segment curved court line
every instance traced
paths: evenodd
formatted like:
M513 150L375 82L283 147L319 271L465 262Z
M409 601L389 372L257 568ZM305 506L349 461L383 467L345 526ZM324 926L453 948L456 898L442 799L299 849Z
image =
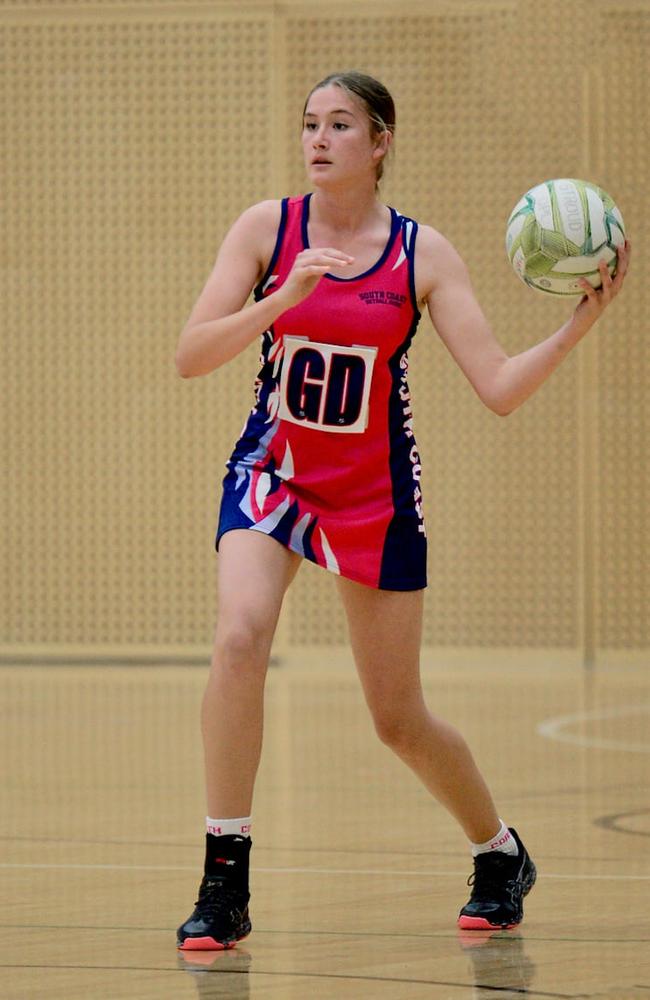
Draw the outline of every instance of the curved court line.
M419 877L466 877L467 869L461 871L451 870L429 870L423 871L382 869L378 870L348 869L321 869L290 867L288 868L252 868L251 872L271 874L307 874L331 876L336 875L343 875ZM14 863L0 863L0 870L86 870L109 871L135 871L196 872L196 866L171 866L137 865L60 863L56 864ZM545 872L538 874L538 878L563 880L604 881L650 881L650 874L566 874Z
M580 712L545 720L537 725L536 729L537 733L549 739L585 747L612 750L621 750L625 752L650 753L650 743L628 743L615 740L592 738L564 732L564 728L572 724L614 718L624 718L628 716L650 714L650 705L634 705L589 712Z
M619 824L627 819L633 819L650 814L650 809L639 810L607 815L597 818L593 821L595 826L621 834L635 836L650 837L650 830L639 830L629 829Z

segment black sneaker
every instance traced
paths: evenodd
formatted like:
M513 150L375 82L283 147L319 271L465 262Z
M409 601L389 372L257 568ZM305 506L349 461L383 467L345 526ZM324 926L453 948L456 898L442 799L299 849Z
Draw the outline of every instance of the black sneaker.
M474 871L467 883L473 887L470 899L460 912L458 922L459 928L473 930L512 928L523 920L523 898L531 890L536 878L536 868L515 830L510 827L510 832L514 838L519 850L518 856L514 856L498 851L480 854L474 860Z
M185 951L194 950L226 950L231 948L251 932L251 925L248 909L250 894L232 885L228 879L206 875L201 884L195 910L184 924L177 931L177 947Z

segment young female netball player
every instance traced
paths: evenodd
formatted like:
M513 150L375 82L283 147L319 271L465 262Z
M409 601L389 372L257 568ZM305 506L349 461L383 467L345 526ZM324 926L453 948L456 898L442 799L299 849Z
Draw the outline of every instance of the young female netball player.
M407 378L407 351L425 305L437 331L482 401L499 415L514 411L547 379L620 291L628 265L630 247L620 252L614 280L603 265L600 291L583 282L585 294L570 319L547 340L515 357L505 356L474 297L466 268L452 245L437 231L403 216L379 200L378 181L396 129L392 97L378 81L354 71L328 76L310 92L304 110L302 146L311 195L259 203L245 211L226 235L212 272L181 335L176 356L177 370L185 378L208 374L226 363L262 334L262 366L256 386L256 404L228 463L217 533L219 610L211 669L202 708L208 814L205 872L194 912L178 930L178 945L184 950L228 948L250 932L248 875L253 788L261 752L264 681L271 644L284 594L304 557L335 573L348 621L354 658L378 734L455 817L470 842L474 860L473 890L458 919L462 928L512 927L523 919L522 899L535 882L535 867L517 833L503 822L462 735L427 710L418 671L427 547L420 492L420 463L412 431ZM256 303L244 308L253 287Z

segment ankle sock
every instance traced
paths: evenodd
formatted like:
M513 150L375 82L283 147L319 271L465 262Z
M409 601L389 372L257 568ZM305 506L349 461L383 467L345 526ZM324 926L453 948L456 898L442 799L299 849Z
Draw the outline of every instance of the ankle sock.
M519 853L516 841L501 819L499 820L501 829L489 840L480 844L471 843L471 848L473 857L483 853L488 853L494 851L498 851L515 856Z
M251 838L238 835L227 835L215 836L206 832L206 847L204 867L204 875L223 878L240 890L248 892L249 880L249 859L252 843Z
M214 819L210 817L206 817L206 828L207 832L215 836L228 835L233 835L250 836L252 821L250 815L249 817L222 819Z

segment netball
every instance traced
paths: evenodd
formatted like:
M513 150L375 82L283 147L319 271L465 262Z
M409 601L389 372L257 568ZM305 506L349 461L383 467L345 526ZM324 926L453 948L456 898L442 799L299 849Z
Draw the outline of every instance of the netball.
M583 180L563 178L546 181L532 188L517 202L509 217L506 229L506 249L510 263L521 280L537 290L559 296L584 295L580 279L587 279L594 288L602 286L598 263L605 261L612 276L616 273L617 250L625 246L625 228L621 214L610 195L597 185Z

